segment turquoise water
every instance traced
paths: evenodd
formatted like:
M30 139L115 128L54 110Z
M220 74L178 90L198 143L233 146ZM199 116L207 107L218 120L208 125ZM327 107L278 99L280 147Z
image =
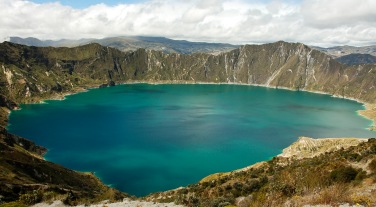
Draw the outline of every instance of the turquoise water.
M300 136L321 137L375 137L376 133L366 129L372 122L357 115L355 111L363 108L361 104L352 101L335 98L326 95L239 85L165 85L129 84L109 88L95 89L82 93L69 96L63 101L47 101L47 104L35 104L21 105L22 110L11 112L9 131L28 138L49 149L46 159L76 170L94 172L107 184L134 195L145 195L153 192L171 189L197 182L206 175L217 172L229 171L247 166L259 161L266 160L278 154Z

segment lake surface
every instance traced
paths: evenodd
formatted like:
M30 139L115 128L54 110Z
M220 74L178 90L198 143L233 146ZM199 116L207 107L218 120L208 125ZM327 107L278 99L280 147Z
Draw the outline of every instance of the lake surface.
M137 84L127 84L109 88L93 89L87 92L68 96L62 101L51 100L43 104L29 104L21 106L22 110L13 111L10 116L9 131L28 138L49 149L46 159L75 170L93 172L106 183L122 191L139 196L151 193L175 188L193 183L210 174L238 169L260 161L267 160L280 153L286 147L297 140L299 136L320 137L376 137L376 133L366 129L373 122L357 115L356 110L363 109L362 105L356 102L318 94L241 85L167 84L163 85Z

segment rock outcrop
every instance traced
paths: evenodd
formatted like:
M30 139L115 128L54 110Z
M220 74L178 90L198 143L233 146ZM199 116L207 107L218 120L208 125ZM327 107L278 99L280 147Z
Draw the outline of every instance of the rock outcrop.
M281 157L293 157L297 159L307 158L311 158L317 156L321 154L339 150L342 149L346 149L352 146L356 146L361 143L366 141L369 139L351 138L325 138L315 139L307 137L300 137L299 139L288 147L284 149L282 154L278 155Z

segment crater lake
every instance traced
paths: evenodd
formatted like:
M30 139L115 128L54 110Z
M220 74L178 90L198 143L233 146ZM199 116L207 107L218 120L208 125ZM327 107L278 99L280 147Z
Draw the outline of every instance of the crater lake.
M297 140L300 135L316 138L333 137L376 137L376 133L367 129L373 122L358 115L356 111L364 108L362 104L349 100L334 98L328 95L243 85L213 84L126 84L108 88L92 89L86 92L67 96L65 100L49 100L42 104L27 104L21 105L22 110L11 111L8 130L12 133L25 137L48 149L45 159L78 171L94 172L105 183L130 194L141 196L154 192L167 190L197 182L204 177L212 173L231 171L251 165L257 162L267 160L281 153L283 149Z

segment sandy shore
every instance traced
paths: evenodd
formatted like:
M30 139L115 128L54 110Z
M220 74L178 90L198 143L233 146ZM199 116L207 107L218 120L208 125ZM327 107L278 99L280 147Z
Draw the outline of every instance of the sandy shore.
M352 146L356 146L363 142L369 141L368 139L360 138L319 138L315 139L307 137L299 137L299 139L295 142L283 150L282 154L279 154L278 157L287 157L285 158L295 157L296 159L311 158L327 152L337 151L342 148L346 149Z
M358 113L363 116L367 118L372 120L373 121L373 125L370 128L370 130L376 130L376 104L367 104L366 102L365 107L367 109L363 110L359 110Z

